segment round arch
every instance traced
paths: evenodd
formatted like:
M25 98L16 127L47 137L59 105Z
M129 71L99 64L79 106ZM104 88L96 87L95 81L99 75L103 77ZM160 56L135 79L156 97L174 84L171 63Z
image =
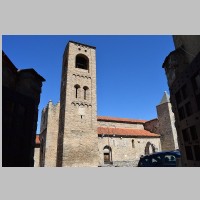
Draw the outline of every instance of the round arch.
M103 149L104 160L104 164L110 164L112 161L112 150L110 146L106 145Z
M77 54L76 56L75 63L75 67L78 68L82 69L90 71L89 70L89 59L86 55L82 54Z
M146 146L145 147L145 153L144 151L145 155L147 155L155 152L156 148L155 149L155 145L150 142L147 142Z

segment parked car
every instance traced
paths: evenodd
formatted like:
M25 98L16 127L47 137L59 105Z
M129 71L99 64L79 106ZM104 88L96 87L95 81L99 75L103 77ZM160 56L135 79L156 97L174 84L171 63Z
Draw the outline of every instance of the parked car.
M180 151L176 150L174 151L169 151L157 152L149 155L141 156L139 161L138 163L138 167L176 167L181 165L179 165L180 161L180 155L181 157Z

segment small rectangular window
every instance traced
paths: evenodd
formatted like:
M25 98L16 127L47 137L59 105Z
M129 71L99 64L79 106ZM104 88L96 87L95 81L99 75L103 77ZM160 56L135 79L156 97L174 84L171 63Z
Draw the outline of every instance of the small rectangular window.
M183 99L186 99L188 97L187 86L185 85L181 88Z
M198 110L200 110L200 94L199 94L195 96L196 98L196 99Z
M196 160L199 161L200 159L200 146L198 145L194 145L194 152Z
M175 100L176 98L177 107L181 102L182 100L180 91L179 91L175 94Z
M196 127L195 126L191 126L190 128L190 132L192 140L197 140L198 139L197 130L196 132Z
M192 83L194 90L200 89L200 74L197 74L193 76L191 82L192 80Z
M186 142L190 141L189 130L188 132L189 129L188 128L183 130L182 129L182 133L184 142Z
M184 107L180 107L182 108L178 109L179 116L180 120L183 120L185 118L185 114Z
M190 102L189 102L185 104L185 107L187 116L189 116L194 112L192 110L192 106Z
M185 146L186 156L187 156L187 160L193 160L194 159L193 156L192 147L190 146Z

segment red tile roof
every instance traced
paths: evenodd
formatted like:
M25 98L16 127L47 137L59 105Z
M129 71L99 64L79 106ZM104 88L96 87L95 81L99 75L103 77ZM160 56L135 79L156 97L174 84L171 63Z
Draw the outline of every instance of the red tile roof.
M138 123L143 124L148 121L146 120L140 120L136 119L122 118L113 117L103 116L97 116L97 120L100 121L116 122L129 123Z
M112 135L123 136L127 136L144 137L160 137L160 135L158 134L156 134L146 130L135 129L129 128L120 128L102 127L98 127L98 135Z
M40 139L38 133L36 136L35 142L36 146L38 144L40 144Z

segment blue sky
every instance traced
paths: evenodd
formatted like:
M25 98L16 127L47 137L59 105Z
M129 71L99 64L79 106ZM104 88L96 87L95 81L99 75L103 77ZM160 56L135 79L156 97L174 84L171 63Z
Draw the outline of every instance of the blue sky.
M172 36L168 35L139 35L91 35L85 36L65 35L59 35L55 36L51 35L38 35L16 36L12 35L8 36L4 35L2 38L2 48L17 68L21 69L28 68L33 68L47 80L43 84L39 108L38 125L37 133L39 133L41 114L42 108L46 106L49 100L52 100L54 104L59 101L60 93L60 83L62 63L62 58L65 47L69 40L87 44L96 47L97 81L97 111L99 116L108 116L150 120L157 117L156 108L160 101L165 91L169 92L167 84L167 80L165 74L162 64L165 58L174 47Z

